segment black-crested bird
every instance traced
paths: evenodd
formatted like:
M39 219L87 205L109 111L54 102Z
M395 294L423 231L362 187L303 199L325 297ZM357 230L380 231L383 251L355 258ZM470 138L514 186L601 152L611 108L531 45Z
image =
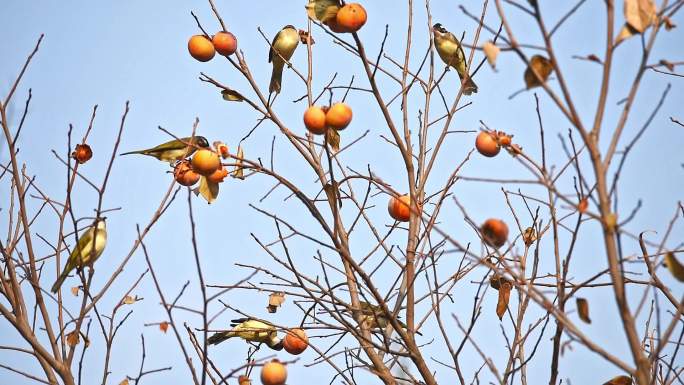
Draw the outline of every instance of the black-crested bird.
M87 265L92 265L100 256L104 250L107 240L107 234L105 220L104 216L96 219L96 222L90 227L79 237L76 245L72 251L63 270L51 288L52 293L57 293L57 292L71 271L77 268L81 268Z
M210 146L208 140L202 136L195 136L176 139L169 141L148 149L127 152L119 155L137 154L141 154L154 157L161 161L172 163L185 158L191 155L199 148L207 148Z
M218 344L226 340L234 337L238 337L249 342L263 343L275 350L282 350L283 346L282 341L277 334L277 329L274 325L264 321L252 318L240 318L231 320L232 329L213 334L206 342L213 345Z
M274 38L269 51L269 62L272 62L273 66L272 74L269 87L269 92L278 94L281 90L282 78L283 69L286 61L289 61L298 45L300 40L299 34L295 27L291 25L287 25L278 32Z
M450 32L443 27L440 23L436 23L432 29L434 37L434 41L437 52L446 65L455 68L461 81L468 75L465 53L458 39ZM470 76L463 86L463 92L466 96L477 92L478 88Z

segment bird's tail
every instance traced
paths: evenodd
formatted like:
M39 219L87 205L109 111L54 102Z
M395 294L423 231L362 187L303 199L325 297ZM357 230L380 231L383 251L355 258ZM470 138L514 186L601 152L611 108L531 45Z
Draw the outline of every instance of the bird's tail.
M215 345L220 343L234 336L234 334L230 331L226 331L222 332L219 332L214 334L210 337L207 339L207 343L211 345Z
M283 70L284 65L279 65L274 59L272 74L270 83L269 88L269 93L280 93L281 89L281 86Z
M52 293L57 293L57 292L60 288L68 276L69 272L69 270L65 268L55 282L52 287L51 290Z
M121 155L138 154L146 154L146 150L138 150L134 151L131 151L119 154Z
M463 86L463 94L466 95L470 95L474 93L477 93L478 89L477 85L476 85L472 79L473 78L468 78L468 79Z

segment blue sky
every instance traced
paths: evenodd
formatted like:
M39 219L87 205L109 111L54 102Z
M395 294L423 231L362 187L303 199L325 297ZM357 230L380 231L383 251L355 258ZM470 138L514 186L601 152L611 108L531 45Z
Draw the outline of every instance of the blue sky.
M66 153L65 132L72 123L76 139L85 131L94 104L99 105L91 142L95 156L81 171L100 182L126 100L132 103L119 151L148 147L168 139L156 126L161 126L182 137L189 133L196 116L200 121L198 132L212 140L223 140L233 149L259 117L244 103L226 103L214 87L198 80L200 70L252 97L247 84L221 56L202 64L187 55L187 38L199 32L189 11L194 11L210 33L220 29L205 1L30 2L10 0L0 14L0 32L4 41L0 63L0 94L4 95L41 32L46 36L10 107L10 123L17 124L29 87L34 95L19 145L21 159L42 188L57 199L63 199L66 174L50 150ZM642 208L628 228L633 232L655 230L662 234L682 195L684 129L668 121L670 116L683 120L681 79L647 71L620 148L640 129L669 81L673 87L660 112L631 153L620 180L619 210L626 216L641 198ZM274 183L260 176L223 183L218 201L210 207L199 199L193 199L204 272L209 283L233 283L250 273L234 263L262 264L280 271L251 238L250 233L270 243L275 233L272 221L248 207L250 203L283 217L315 236L323 236L304 209L280 189L262 203L258 200ZM512 53L501 53L495 72L485 65L476 78L480 90L450 126L455 130L477 130L481 119L490 127L515 134L515 141L537 160L541 157L533 92L526 92L509 101L508 96L523 87L523 63ZM96 270L112 271L135 240L135 224L146 224L169 184L168 166L148 157L117 157L104 206L123 208L109 216L109 244ZM122 330L113 354L110 383L117 383L126 375L136 375L139 362L139 335L144 332L148 348L147 368L173 365L173 371L149 376L149 383L177 383L188 374L172 336L142 325L166 319L149 275L134 293L145 299L130 307L135 311ZM584 124L593 119L601 66L571 58L575 55L603 54L603 2L590 1L554 36L557 54ZM305 1L273 2L216 1L218 7L263 90L268 86L270 66L266 61L268 48L256 27L271 37L284 25L306 26ZM186 195L184 191L146 239L155 268L169 297L175 295L187 279L192 283L181 303L197 308L199 298L187 216ZM370 164L374 173L400 191L407 190L399 154L379 136L390 136L377 107L368 93L351 92L347 100L354 109L354 121L342 134L343 145L369 129L369 135L341 158L348 167L361 172ZM390 29L385 52L396 60L404 57L406 5L395 1L365 1L369 18L360 35L370 56L376 57L386 23ZM264 124L244 144L247 157L269 159L271 140L275 136L275 169L298 182L310 197L317 193L314 176L273 124ZM354 74L356 86L367 87L360 62L314 26L314 94L337 72L336 85L346 85ZM513 229L514 223L498 185L459 181L452 192L478 222L490 217L503 217ZM598 289L588 293L595 322L584 330L620 357L629 358L609 290ZM611 132L622 109L615 104L626 95L640 57L640 38L633 38L617 48L604 131ZM580 346L562 356L561 377L576 383L597 382L614 376L617 370ZM606 266L604 251L594 223L583 227L571 276L580 281ZM461 173L466 177L531 178L524 168L504 153L491 160L474 154ZM427 188L434 192L473 146L475 133L450 135ZM290 103L305 93L305 87L291 71L286 72L275 110L294 132L304 134L300 116L306 105ZM302 317L291 302L273 317L265 312L266 294L243 290L226 296L226 301L254 315L296 325ZM565 160L557 135L567 133L569 124L539 90L550 164L562 165ZM493 309L495 298L491 292L475 335L490 355L502 363L506 347ZM457 1L431 1L433 18L458 35L465 30L467 42L472 40L475 24L460 12ZM681 28L662 33L650 62L682 60ZM138 252L102 306L105 314L146 267L142 253ZM322 366L304 367L316 357L308 350L292 368L289 383L330 380L330 370ZM453 203L443 210L440 225L463 243L477 239ZM416 3L412 69L417 68L428 44L425 6ZM538 45L542 41L531 19L507 7L518 41ZM214 349L215 358L225 370L242 364L246 346L235 340ZM305 272L320 274L311 260L317 248L311 242L295 241L288 245ZM458 284L456 300L447 311L466 318L472 306L472 285L469 280ZM77 216L91 215L97 196L83 184L75 190ZM576 3L559 0L542 8L551 25ZM390 224L385 212L386 197L380 194L368 214L383 229ZM352 237L352 248L363 256L372 239L363 227ZM35 364L16 354L2 352L0 363L36 370ZM470 346L462 360L468 374L482 363ZM37 222L37 231L55 239L54 217ZM417 109L423 107L418 91L411 94L411 126L417 127ZM449 360L439 339L425 348L436 358ZM86 375L99 380L102 368L98 357L92 357ZM301 45L292 61L301 71L306 69L306 51ZM529 185L509 185L528 193L545 199L545 190ZM387 100L397 91L397 86L383 77L379 79ZM447 98L457 93L456 73L447 73ZM0 322L0 340L19 341L18 336ZM548 364L539 356L533 366L547 382ZM547 270L551 268L551 242L542 242ZM198 327L200 319L179 311L178 319ZM638 243L625 240L625 255L638 254ZM559 181L562 191L572 192L571 174ZM474 14L482 12L478 1L462 2ZM681 242L682 226L675 227L671 248ZM455 261L447 260L439 267L447 277ZM486 21L496 24L495 8L491 2ZM66 306L76 308L81 299L65 296ZM102 338L95 337L92 353L101 352ZM454 374L434 365L446 382ZM3 370L0 379L24 380ZM665 277L679 296L683 286ZM394 279L389 270L381 272L381 281ZM96 274L95 285L103 285L105 276ZM226 312L216 326L234 317ZM7 149L1 148L0 159L7 162ZM644 289L632 289L636 302ZM462 336L455 325L451 325L456 340ZM517 211L525 208L520 200L513 202ZM386 58L382 64L399 73ZM391 106L392 113L400 117L398 105ZM551 324L541 344L547 345ZM394 244L406 241L395 233ZM623 18L618 12L616 31ZM491 38L484 30L481 41ZM2 203L4 222L7 205ZM0 192L7 197L7 185ZM254 282L269 280L260 276Z

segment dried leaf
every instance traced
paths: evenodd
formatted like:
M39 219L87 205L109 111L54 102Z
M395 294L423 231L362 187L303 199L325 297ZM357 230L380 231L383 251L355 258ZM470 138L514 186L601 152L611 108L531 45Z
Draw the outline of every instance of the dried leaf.
M327 129L326 132L326 138L329 145L333 153L337 153L339 151L340 147L340 136L337 130L331 129Z
M623 9L626 23L634 29L638 33L642 33L651 25L652 25L656 18L656 7L653 0L625 0Z
M73 347L77 345L80 341L80 337L79 332L75 330L67 334L66 339L67 344L71 347Z
M490 286L496 290L499 290L504 283L510 283L510 280L498 274L494 274L490 279ZM490 263L496 263L494 262L490 260Z
M309 0L309 3L305 7L307 11L308 16L313 19L323 22L335 17L340 8L340 4L338 0Z
M132 297L134 296L126 295L128 296L125 296L122 302L124 304L128 304L128 305L132 304L136 302L136 298Z
M614 213L610 213L605 217L605 221L606 227L612 230L617 226L617 215Z
M72 151L71 157L75 160L80 164L84 164L90 159L92 158L93 154L91 147L87 144L77 144L73 152Z
M84 336L84 347L87 348L90 346L90 339L86 336Z
M285 293L283 292L278 292L274 293L269 294L269 302L267 308L267 309L270 313L274 313L276 312L278 307L280 307L285 300Z
M675 28L676 26L669 17L666 16L664 17L662 22L666 31L669 31Z
M661 59L658 63L666 67L670 72L674 72L675 68L674 64L664 59Z
M169 327L169 323L166 321L164 321L159 324L159 329L164 333L166 333Z
M314 40L307 31L299 29L298 32L300 38L300 42L303 44L308 44L312 45L316 43L315 42Z
M72 295L77 297L79 292L79 286L75 286L70 289L70 290L72 294Z
M214 183L209 181L204 175L200 179L200 183L199 187L193 190L196 195L200 195L207 200L208 204L213 203L216 199L219 193L219 187L218 183Z
M498 55L500 51L500 48L490 41L487 41L483 46L483 50L489 63L491 67L495 69L496 60Z
M581 213L585 213L588 207L588 198L586 197L582 199L581 199L578 205L578 211Z
M526 246L530 246L537 238L536 231L534 227L529 227L527 228L526 228L523 234L523 240Z
M635 29L628 24L626 23L622 28L619 33L615 40L615 47L623 41L629 38L638 33Z
M242 164L244 157L244 155L243 150L241 146L239 146L236 158L236 164L235 169L232 174L235 178L244 179L244 167L243 169Z
M324 187L324 191L326 194L326 196L329 200L334 202L337 201L339 202L339 206L341 209L342 205L342 201L338 199L338 194L339 186L337 182L333 182L331 183L327 183Z
M593 61L598 63L602 63L601 59L597 56L594 54L590 54L587 56L587 60Z
M576 300L576 304L578 311L578 312L580 319L586 323L590 324L591 320L589 316L589 306L588 301L584 298L577 298Z
M674 252L669 252L665 254L665 264L668 269L675 278L680 281L684 283L684 267L675 257Z
M231 101L240 102L244 101L245 99L240 93L234 90L230 89L225 89L221 91L222 98L227 101Z
M506 281L501 283L501 285L498 290L498 300L496 308L496 313L501 321L505 313L509 303L510 297L510 293L512 288L512 284L510 282Z
M632 381L631 377L623 375L612 378L613 379L609 380L602 385L632 385Z
M541 85L546 82L553 70L553 66L550 60L540 55L534 55L531 59L529 65L524 74L524 78L527 89L530 89ZM541 83L535 76L535 72L542 81Z

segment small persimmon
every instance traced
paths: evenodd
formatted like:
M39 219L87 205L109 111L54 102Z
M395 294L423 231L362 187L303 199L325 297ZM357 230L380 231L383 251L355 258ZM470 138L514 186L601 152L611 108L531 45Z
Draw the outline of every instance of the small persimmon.
M301 354L308 346L308 338L304 330L299 328L289 330L285 337L283 343L283 348L289 353L295 355Z
M276 359L275 359L270 362L266 363L262 368L260 377L263 385L282 385L286 383L287 377L287 371L285 366Z
M183 160L176 165L173 172L174 178L178 183L184 186L191 186L197 183L201 176L193 170L189 161Z
M228 170L222 165L211 174L206 176L208 181L214 183L222 183L227 175L228 175Z
M326 124L330 127L337 130L342 130L347 127L350 123L352 119L352 109L345 103L339 102L341 103L336 103L331 106L326 113Z
M215 34L212 39L212 43L216 51L220 54L225 56L229 56L236 52L237 48L237 39L232 33L228 32L220 31Z
M79 164L83 164L92 158L93 154L92 150L88 144L77 144L74 150L71 155L73 159L75 159Z
M398 221L405 222L409 221L410 217L410 195L406 194L399 197L391 197L388 204L388 212L392 218Z
M358 3L350 3L342 7L338 12L336 16L336 24L345 32L356 32L367 22L367 11Z
M479 153L487 157L494 157L499 153L500 149L499 143L495 137L492 133L483 131L478 134L476 138L475 146Z
M202 62L206 62L212 59L215 55L215 50L214 46L210 40L203 35L194 35L189 39L188 44L188 49L191 56L197 60Z
M210 150L206 149L201 149L196 151L192 158L192 168L198 173L202 175L207 176L211 175L221 167L220 159L218 154Z
M310 106L305 112L303 116L303 120L306 127L311 133L317 135L321 135L325 133L327 125L326 124L326 114L321 107L315 106Z
M488 245L499 248L505 244L509 233L509 229L505 222L499 219L491 218L486 220L480 229L484 240Z

